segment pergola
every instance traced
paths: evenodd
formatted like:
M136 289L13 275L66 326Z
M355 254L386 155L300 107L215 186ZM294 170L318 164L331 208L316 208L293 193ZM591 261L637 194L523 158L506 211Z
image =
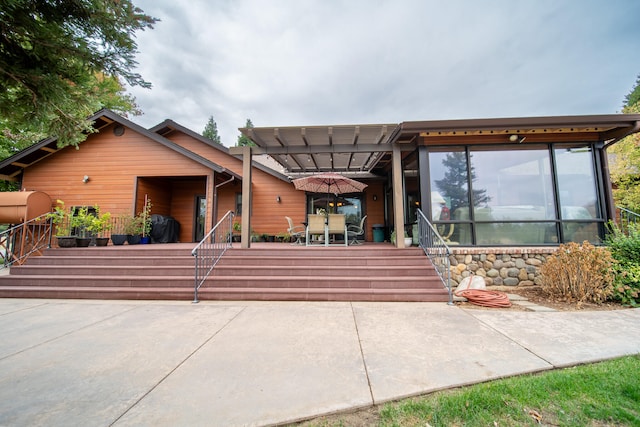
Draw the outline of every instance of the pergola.
M588 140L601 142L602 151L622 138L640 130L640 114L614 114L608 115L564 116L455 120L419 121L381 124L319 126L242 128L238 129L257 145L230 148L230 154L243 155L243 175L242 188L243 206L251 206L251 161L253 155L268 154L285 169L285 173L292 178L325 171L332 171L356 178L387 173L390 168L392 174L394 221L398 247L404 247L404 213L402 171L402 152L426 149L429 145L444 144L459 144L468 141L491 144L519 144L545 141ZM242 228L242 247L250 247L250 226ZM242 224L250 224L250 209L243 209ZM426 198L426 186L422 184L421 195ZM428 176L422 176L421 183L428 181ZM604 174L608 184L608 172Z

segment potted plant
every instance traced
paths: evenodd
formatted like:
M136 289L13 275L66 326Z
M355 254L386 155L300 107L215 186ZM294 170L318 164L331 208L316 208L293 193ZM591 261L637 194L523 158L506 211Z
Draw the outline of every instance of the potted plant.
M125 227L129 220L129 216L125 215L121 215L114 219L116 220L112 224L112 229L111 238L113 245L123 245L127 240L127 235Z
M151 199L145 196L145 203L142 211L138 215L139 220L141 227L141 243L146 244L150 243L150 236L152 227L151 212L152 205L151 203Z
M124 230L127 236L127 243L131 245L135 244L139 244L141 240L143 229L143 224L140 216L130 216L125 219Z
M63 201L61 200L57 200L57 205L54 209L48 216L52 221L52 222L55 227L55 235L57 240L58 246L62 248L75 247L76 245L76 236L71 234L71 209L67 210Z
M110 238L104 235L112 229L111 214L108 212L104 213L100 213L100 210L98 206L95 206L95 215L91 219L89 226L86 228L95 235L95 240L96 246L106 246Z
M87 247L91 244L92 237L90 229L93 219L93 215L89 214L87 207L81 207L76 209L70 220L72 230L76 236L76 243L78 247Z
M240 242L241 238L241 227L242 229L241 223L237 222L233 222L233 230L232 241L235 242Z

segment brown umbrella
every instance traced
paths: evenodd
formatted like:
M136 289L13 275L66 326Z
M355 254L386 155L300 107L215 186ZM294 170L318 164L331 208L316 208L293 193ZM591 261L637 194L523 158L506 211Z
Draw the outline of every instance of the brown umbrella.
M327 172L329 173L321 173L293 180L294 187L298 190L316 193L336 194L341 194L361 192L367 187L367 185L355 180L343 176L337 173Z
M313 175L293 180L294 185L297 190L305 191L315 193L326 193L328 199L330 194L335 194L333 195L362 192L368 185L355 180L343 176L337 173L328 172ZM329 206L329 200L327 201L327 210Z

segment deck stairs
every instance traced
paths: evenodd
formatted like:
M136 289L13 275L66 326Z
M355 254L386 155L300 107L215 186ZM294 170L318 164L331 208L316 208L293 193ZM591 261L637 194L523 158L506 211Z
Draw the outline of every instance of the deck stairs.
M289 300L336 301L448 301L448 295L429 260L419 248L398 249L388 244L376 244L346 247L300 247L283 244L266 244L248 249L230 248L199 291L199 300ZM193 245L177 244L145 245L46 249L42 256L31 257L25 264L11 267L10 274L0 275L0 297L31 298L135 299L146 300L193 300L194 284L194 258L190 255Z

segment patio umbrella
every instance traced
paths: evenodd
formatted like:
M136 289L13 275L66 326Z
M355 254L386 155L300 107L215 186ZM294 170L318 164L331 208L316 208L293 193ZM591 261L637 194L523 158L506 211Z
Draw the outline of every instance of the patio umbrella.
M299 190L316 193L339 194L362 192L368 185L355 180L348 178L337 173L321 173L293 180L294 185L297 190Z
M331 193L332 195L361 192L368 186L360 182L341 175L337 173L328 172L313 175L293 180L293 184L297 190L305 191L315 193L325 193L329 196ZM328 200L327 205L328 208Z

